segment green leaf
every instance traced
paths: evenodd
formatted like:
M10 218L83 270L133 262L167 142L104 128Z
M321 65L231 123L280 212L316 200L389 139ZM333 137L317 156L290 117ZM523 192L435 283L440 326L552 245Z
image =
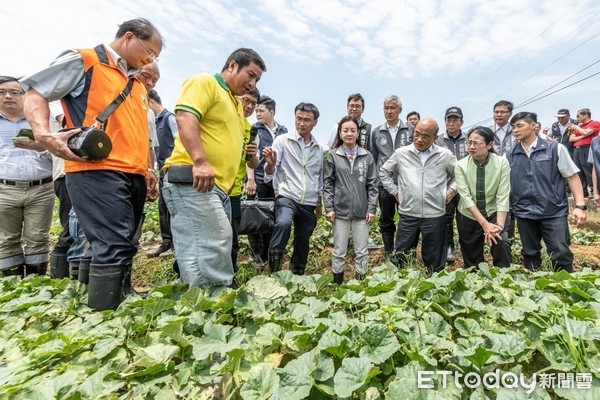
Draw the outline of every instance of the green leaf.
M494 353L494 352L487 349L483 347L478 347L473 355L469 355L464 357L473 363L481 371L486 362Z
M94 356L99 359L102 359L116 348L122 345L124 341L124 337L120 337L104 336L97 340L94 346L93 351Z
M481 328L479 324L476 320L469 318L465 318L459 317L454 320L454 326L463 337L468 337L477 335L481 332Z
M246 400L256 400L269 399L277 389L279 382L279 378L271 364L267 363L261 363L252 367L249 372L249 379L241 386L240 393L241 397Z
M289 294L288 290L275 279L269 276L255 276L246 283L246 290L257 298L266 299L278 299L287 297Z
M315 352L311 351L302 355L296 359L289 362L282 370L278 371L280 382L278 394L281 398L288 400L301 400L307 398L314 383L313 374L317 367L315 361Z
M342 365L338 370L334 377L334 387L336 395L343 398L350 397L358 389L365 385L371 369L373 365L369 359L350 357L342 359Z
M219 324L215 324L208 320L204 327L204 336L191 341L193 348L193 353L194 357L201 360L206 358L210 355L217 352L222 356L223 356L229 351L236 348L240 348L245 339L244 332L241 328L233 328L229 326Z
M366 328L362 336L365 346L361 347L359 354L361 358L369 359L371 361L375 364L383 363L399 350L400 346L396 337L384 324L369 324Z
M138 357L134 362L137 366L148 367L158 363L160 364L164 364L171 360L174 356L178 354L180 350L179 346L169 345L159 343L143 348L141 348Z

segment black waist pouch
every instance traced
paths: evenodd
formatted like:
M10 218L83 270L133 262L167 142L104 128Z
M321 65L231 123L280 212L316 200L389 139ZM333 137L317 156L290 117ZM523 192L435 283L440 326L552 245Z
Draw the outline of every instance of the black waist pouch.
M187 184L191 185L193 182L192 165L170 165L167 171L167 178L168 182L172 183L183 184Z

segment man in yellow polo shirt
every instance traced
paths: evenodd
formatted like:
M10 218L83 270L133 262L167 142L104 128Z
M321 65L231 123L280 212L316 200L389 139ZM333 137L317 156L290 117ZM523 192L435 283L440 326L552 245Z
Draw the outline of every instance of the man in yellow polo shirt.
M266 67L261 57L253 49L239 48L229 56L220 74L200 74L190 77L185 81L175 108L179 135L176 139L172 155L166 160L164 168L166 172L163 194L172 217L171 222L174 249L183 282L193 286L207 287L232 284L234 275L231 258L232 230L230 223L231 210L228 195L233 187L243 150L243 136L246 123L241 103L236 96L242 96L255 87Z

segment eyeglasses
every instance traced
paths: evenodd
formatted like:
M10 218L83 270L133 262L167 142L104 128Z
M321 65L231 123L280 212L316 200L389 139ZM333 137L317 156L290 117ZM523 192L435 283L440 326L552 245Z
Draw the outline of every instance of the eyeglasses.
M349 104L347 107L350 109L362 109L362 105L358 104Z
M141 39L134 35L136 38L144 48L147 51L148 55L153 61L158 62L158 56L143 43Z
M249 99L245 97L241 97L241 99L244 105L252 105L254 108L257 104L257 101L254 101Z
M16 89L10 89L8 90L4 89L0 89L0 97L3 97L7 95L5 94L10 94L11 97L19 97L23 95L24 95L25 92L24 91L20 91Z
M493 113L496 114L505 114L510 113L510 111L504 110L494 110Z

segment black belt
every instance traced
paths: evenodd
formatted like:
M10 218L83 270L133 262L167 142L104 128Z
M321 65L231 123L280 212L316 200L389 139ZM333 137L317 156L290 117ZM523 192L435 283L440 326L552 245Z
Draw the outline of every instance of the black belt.
M575 149L581 148L585 148L590 146L589 143L588 145L574 146Z
M10 180L0 179L0 183L6 185L14 186L20 188L27 188L36 186L52 182L52 176L50 176L40 180L26 181L14 181Z

